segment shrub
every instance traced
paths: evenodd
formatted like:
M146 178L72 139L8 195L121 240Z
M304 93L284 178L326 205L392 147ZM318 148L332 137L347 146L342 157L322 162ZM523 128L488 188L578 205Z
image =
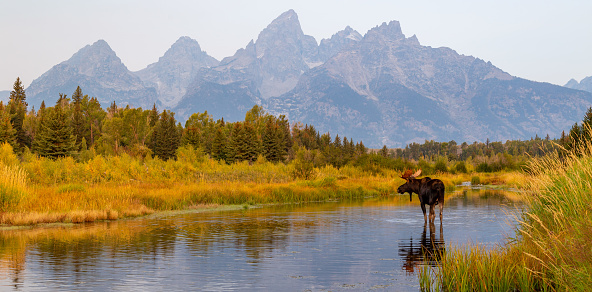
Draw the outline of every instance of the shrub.
M492 172L492 169L488 163L484 162L483 162L479 164L476 169L477 172Z
M481 184L481 181L479 176L473 176L471 179L471 184L473 185L477 185Z
M448 172L447 161L445 157L442 157L438 158L434 166L434 171L439 172Z
M455 166L455 168L456 172L461 173L467 173L467 170L466 165L464 161L459 161Z

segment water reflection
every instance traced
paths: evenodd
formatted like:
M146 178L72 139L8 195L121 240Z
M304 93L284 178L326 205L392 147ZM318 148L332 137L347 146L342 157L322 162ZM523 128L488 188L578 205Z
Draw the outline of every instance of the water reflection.
M433 266L437 264L441 257L445 252L445 244L443 232L443 224L439 223L439 237L436 239L436 227L434 223L425 223L423 227L423 231L419 240L414 240L412 236L408 242L403 242L399 244L399 255L403 261L402 269L406 271L406 273L410 274L414 273L417 266L421 264L427 264ZM429 225L429 238L427 235L426 225Z
M502 206L511 203L500 194L478 191L454 195L447 201L442 224L425 224L417 201L410 203L405 196L376 198L356 201L288 205L242 211L212 212L89 224L66 227L25 230L0 231L0 290L98 290L218 290L277 291L289 286L291 290L341 290L345 287L354 287L359 290L371 290L377 287L396 287L396 291L417 291L416 267L422 263L433 264L445 250L444 229L446 229L446 243L455 245L469 241L486 244L500 243L503 239L503 227L508 217Z

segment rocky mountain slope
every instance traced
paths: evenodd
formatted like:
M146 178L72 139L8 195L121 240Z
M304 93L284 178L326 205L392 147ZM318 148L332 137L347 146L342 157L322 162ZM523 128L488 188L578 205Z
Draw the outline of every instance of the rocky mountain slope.
M85 94L96 97L103 106L107 106L114 101L119 105L129 105L145 107L152 106L157 100L156 90L145 86L140 78L128 70L115 53L104 40L100 40L91 45L88 45L77 52L69 59L55 66L35 80L31 84L26 90L28 104L38 108L43 99L48 106L54 104L59 97L59 93L71 95L79 85Z
M223 117L229 120L240 120L244 118L245 110L256 104L261 104L271 97L277 97L293 89L303 73L322 64L329 58L346 46L361 39L361 35L349 27L327 40L322 40L320 47L314 38L303 33L297 15L293 10L289 10L278 17L261 32L256 41L252 41L244 48L240 49L232 56L223 59L218 66L210 68L202 68L188 89L186 94L175 109L181 117L187 117L194 112L202 112L206 110L216 117Z
M176 106L185 93L191 81L196 75L200 68L206 67L210 67L218 65L219 61L202 51L197 41L187 37L182 37L177 40L165 54L155 63L148 65L148 67L137 72L135 74L141 78L145 85L147 87L156 89L159 101L166 107L172 107Z
M427 139L460 141L520 139L549 134L555 136L571 126L576 118L582 117L588 106L592 105L592 95L549 84L534 82L514 77L485 61L469 56L460 55L448 48L433 48L420 45L416 37L405 37L398 22L394 21L371 29L358 43L340 52L322 65L304 74L295 88L282 96L268 100L265 106L273 113L287 115L290 120L310 123L322 131L330 131L351 137L360 138L373 147L384 145L401 147L410 142L422 142Z

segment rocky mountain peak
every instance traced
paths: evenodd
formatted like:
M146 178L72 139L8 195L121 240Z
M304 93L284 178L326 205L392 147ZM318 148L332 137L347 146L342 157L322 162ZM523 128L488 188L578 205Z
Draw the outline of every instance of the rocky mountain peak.
M178 39L165 53L157 62L150 65L146 68L135 73L139 76L147 87L155 88L158 94L158 99L163 105L171 107L175 106L186 93L186 89L191 81L196 75L200 68L216 66L220 62L203 52L198 42L190 37L184 36Z
M405 35L403 33L401 29L400 23L397 21L391 21L387 24L388 23L384 22L379 26L373 28L369 31L367 33L364 37L365 40L372 40L376 38L380 38L392 41L397 41L405 39Z
M345 47L353 44L359 42L363 38L361 34L356 31L349 26L344 29L336 33L329 39L325 39L321 40L318 50L318 60L322 63L326 62L330 58L338 53Z
M107 43L103 40L99 40L91 45L87 45L74 54L71 58L55 66L35 80L31 84L26 90L30 104L38 106L43 99L49 104L58 99L60 93L71 94L77 86L81 87L84 93L98 98L100 102L107 104L115 100L120 105L130 104L137 106L147 106L155 101L155 92L144 87L140 78L131 73Z
M183 36L178 39L165 53L163 57L167 57L172 55L176 55L180 53L189 53L194 54L196 53L201 54L202 52L200 45L197 41L187 36Z
M81 49L65 62L69 65L78 69L79 73L90 76L92 76L102 70L101 67L108 67L114 70L128 70L116 54L111 48L105 40L99 40L91 45L87 45Z

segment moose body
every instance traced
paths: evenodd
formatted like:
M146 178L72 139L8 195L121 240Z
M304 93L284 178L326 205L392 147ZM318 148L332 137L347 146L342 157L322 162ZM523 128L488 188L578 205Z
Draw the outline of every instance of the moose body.
M433 222L435 218L435 213L434 211L435 205L439 205L440 220L442 220L442 215L444 204L444 197L445 187L443 182L438 179L432 179L428 177L425 177L421 179L414 178L420 175L421 171L420 169L419 171L412 175L408 171L401 177L408 181L399 187L397 191L401 194L408 192L410 195L410 202L412 199L412 193L418 194L418 196L424 216L424 221L427 222L426 208L426 204L430 206L430 214L429 212L430 222Z

